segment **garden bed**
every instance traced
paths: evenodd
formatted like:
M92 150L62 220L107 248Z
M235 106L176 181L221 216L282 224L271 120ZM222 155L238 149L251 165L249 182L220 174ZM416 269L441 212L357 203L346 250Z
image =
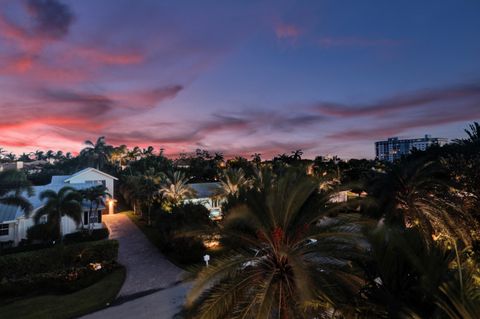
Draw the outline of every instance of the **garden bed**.
M13 299L0 302L0 311L2 318L31 319L63 319L76 318L101 309L107 307L116 297L122 286L125 279L126 272L124 268L120 267L115 270L96 283L86 288L70 294L60 295L43 295L29 298Z

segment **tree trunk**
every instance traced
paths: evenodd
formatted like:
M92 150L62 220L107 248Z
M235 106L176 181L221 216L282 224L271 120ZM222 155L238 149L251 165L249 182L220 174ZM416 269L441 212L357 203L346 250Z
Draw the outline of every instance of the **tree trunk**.
M91 218L93 205L93 201L90 201L90 204L88 216L88 227L89 235L91 235L92 231L92 227Z
M57 222L56 229L57 227L56 231L58 236L58 242L61 243L62 243L63 239L62 232L62 215L60 214Z
M95 214L98 214L98 210L99 202L97 199L95 209ZM91 235L93 231L93 225L92 223L90 234ZM98 223L98 218L97 221Z

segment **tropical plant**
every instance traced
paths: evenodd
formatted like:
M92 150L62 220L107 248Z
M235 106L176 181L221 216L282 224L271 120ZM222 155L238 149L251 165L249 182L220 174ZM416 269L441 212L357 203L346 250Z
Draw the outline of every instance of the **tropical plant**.
M189 312L193 318L307 318L318 317L348 303L348 296L357 293L362 281L356 274L352 261L362 250L359 246L360 226L356 223L357 217L350 215L340 215L335 218L321 219L339 207L328 203L328 197L317 194L317 185L312 179L294 174L287 174L265 189L259 190L253 189L248 192L246 203L235 208L228 214L221 234L238 244L239 248L231 254L215 259L210 266L199 269L194 274L195 282L188 296Z
M220 187L216 193L216 195L225 198L229 196L236 196L240 193L241 189L248 187L249 182L246 178L244 172L242 168L236 169L232 169L230 168L225 171L220 178L219 183L220 181Z
M164 180L160 189L161 194L174 206L179 204L182 200L195 196L195 191L186 183L188 182L185 176L185 174L179 171L176 171L164 177Z
M469 125L469 128L468 128L464 130L468 137L465 139L457 139L453 141L457 143L465 145L477 144L477 146L480 142L480 125L478 122L474 122L474 123Z
M480 277L478 272L479 271L470 266L463 269L463 273L459 272L459 276L457 276L451 281L443 283L439 288L440 292L438 296L436 304L449 319L475 319L480 318Z
M83 211L81 203L82 199L81 195L78 191L71 187L63 187L57 193L53 190L46 190L41 193L39 197L43 204L43 206L37 210L34 216L35 225L39 223L43 216L47 216L47 223L51 224L54 228L56 233L56 236L60 242L63 236L62 233L62 217L67 216L74 220L77 224L80 224L82 220L82 211Z
M362 309L363 313L374 313L376 317L403 318L432 318L436 308L435 303L439 285L444 282L450 273L449 266L455 257L452 252L437 245L426 245L422 235L417 228L404 228L380 223L368 236L368 252L363 259L365 263L362 268L365 274L366 284L362 291L367 306Z
M33 189L30 182L24 173L14 170L7 170L0 173L0 204L15 206L19 207L27 216L30 214L33 208L27 197L33 196Z
M121 169L127 164L127 160L126 158L127 152L128 150L126 145L121 145L112 149L110 156L110 161L115 165Z
M152 207L160 198L161 192L160 194L160 189L161 175L156 173L154 169L150 169L142 177L140 186L141 196L143 202L147 207L147 221L148 225L152 225L152 218L151 213Z
M107 192L107 188L103 185L99 185L97 186L86 189L80 191L81 196L82 194L83 199L89 202L88 225L89 234L91 234L93 230L94 223L92 223L92 212L97 213L99 205L104 205L104 199L112 195Z
M80 154L87 157L90 162L95 165L97 169L102 169L107 162L109 161L109 157L112 151L112 146L106 144L105 138L106 137L102 136L97 139L95 143L89 140L85 141L86 147L82 150Z
M443 235L453 238L460 238L467 243L471 242L470 233L464 222L472 218L455 207L449 199L450 186L445 173L437 162L420 160L405 161L392 167L386 174L380 173L374 183L373 194L378 198L381 209L386 213L387 222L400 222L407 227L415 227L420 230L427 242L431 242L435 236Z

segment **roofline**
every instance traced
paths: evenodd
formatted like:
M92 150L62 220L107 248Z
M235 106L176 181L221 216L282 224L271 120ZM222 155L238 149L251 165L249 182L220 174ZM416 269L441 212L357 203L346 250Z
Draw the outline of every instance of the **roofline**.
M111 178L115 180L117 180L119 179L113 176L103 172L97 169L90 167L76 173L72 175L64 181L66 182L70 181L72 178L83 174L87 172L94 171L100 174Z

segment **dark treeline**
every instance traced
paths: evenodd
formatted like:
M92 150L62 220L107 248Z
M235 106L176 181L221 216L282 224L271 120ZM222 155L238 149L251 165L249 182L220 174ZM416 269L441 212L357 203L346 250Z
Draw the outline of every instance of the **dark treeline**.
M480 126L476 122L466 129L467 136L442 147L431 147L425 151L416 151L393 163L362 159L343 160L336 158L317 157L313 160L303 159L301 150L279 155L267 162L258 153L249 158L237 157L226 160L222 154L200 150L172 161L151 147L146 149L109 146L103 137L93 143L89 142L79 156L60 159L28 177L35 182L43 182L53 174L70 174L83 167L93 166L120 177L118 195L126 207L133 209L160 238L158 244L163 252L180 263L191 265L201 262L204 252L214 256L210 267L191 267L190 279L194 280L183 315L191 318L480 318L480 247L479 243L480 205ZM184 200L195 195L190 182L219 182L216 196L222 203L223 220L212 221L201 205L185 204ZM216 239L220 248L213 251L207 246Z

